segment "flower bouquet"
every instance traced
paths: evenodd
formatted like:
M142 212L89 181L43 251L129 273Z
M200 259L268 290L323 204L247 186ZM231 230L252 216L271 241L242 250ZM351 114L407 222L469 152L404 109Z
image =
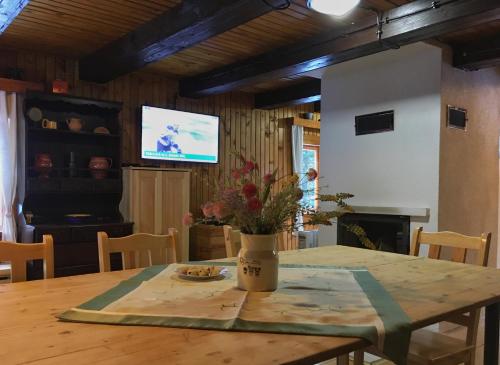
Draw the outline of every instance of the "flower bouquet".
M312 209L304 206L300 203L305 191L301 189L303 181L313 181L318 178L317 170L311 169L301 176L295 174L277 179L277 170L261 175L258 164L239 155L242 164L240 168L233 170L228 178L220 179L216 187L215 200L205 203L202 207L204 217L197 222L202 223L207 220L219 220L240 228L242 247L238 256L238 286L243 289L254 291L270 291L276 289L278 280L278 268L277 235L285 231L290 231L298 228L301 224L297 218L301 215L307 215L309 220L305 223L316 225L320 224L331 225L333 219L353 210L345 201L354 195L345 193L319 195L318 200L333 203L334 209L324 211ZM193 215L189 212L184 218L184 223L189 225L194 223Z

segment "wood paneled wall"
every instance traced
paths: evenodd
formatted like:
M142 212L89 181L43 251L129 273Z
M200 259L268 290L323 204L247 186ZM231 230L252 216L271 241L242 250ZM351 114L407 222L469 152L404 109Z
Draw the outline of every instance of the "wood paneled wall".
M49 91L51 80L61 79L69 81L70 93L79 96L124 102L121 118L123 139L122 155L124 163L149 164L153 161L140 160L139 105L146 104L153 106L173 108L186 111L221 115L220 142L220 163L216 165L176 163L162 164L161 167L174 167L191 168L193 172L191 186L191 211L198 215L200 205L211 197L212 191L209 182L214 182L219 174L229 175L231 169L238 166L239 161L232 152L240 152L247 158L255 158L265 171L271 171L277 168L280 176L291 174L291 128L280 119L298 115L301 112L313 112L313 104L270 110L261 110L253 109L253 95L242 93L231 93L200 99L181 98L177 96L177 82L161 75L142 72L133 73L120 78L106 84L97 84L79 81L77 61L56 56L0 50L0 77L5 76L8 69L14 67L22 69L25 80L43 82Z
M499 209L499 140L500 128L499 124L500 108L500 68L492 68L471 72L466 72L452 67L452 53L450 47L444 47L443 52L441 103L440 168L438 229L455 231L463 234L478 236L484 232L492 232L492 242L489 259L489 266L499 266L500 254L498 245ZM466 109L468 113L467 130L463 130L446 127L447 113L447 104Z

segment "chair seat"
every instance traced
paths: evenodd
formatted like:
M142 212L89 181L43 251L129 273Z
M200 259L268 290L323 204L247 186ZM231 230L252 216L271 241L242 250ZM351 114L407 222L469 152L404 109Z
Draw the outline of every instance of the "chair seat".
M461 364L467 356L471 356L474 346L467 346L465 340L462 340L425 329L421 329L413 332L408 357L408 364L444 364L448 365L455 364Z

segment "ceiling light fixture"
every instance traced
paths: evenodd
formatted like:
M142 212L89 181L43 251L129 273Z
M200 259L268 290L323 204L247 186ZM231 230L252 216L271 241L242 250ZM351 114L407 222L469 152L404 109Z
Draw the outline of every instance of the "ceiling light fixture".
M347 13L352 10L355 6L359 4L360 0L307 0L307 6L315 11L330 15L339 16L345 15Z

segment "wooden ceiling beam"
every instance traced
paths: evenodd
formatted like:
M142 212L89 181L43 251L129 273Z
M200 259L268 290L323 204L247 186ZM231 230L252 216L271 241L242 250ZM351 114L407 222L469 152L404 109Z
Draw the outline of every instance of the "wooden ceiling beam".
M495 36L480 40L479 42L472 42L468 44L457 46L453 48L453 66L466 70L477 70L489 67L494 67L500 65L500 35L495 35Z
M313 79L302 83L279 89L261 93L255 95L255 108L262 109L270 109L284 106L297 105L313 102L315 102L321 99L321 79Z
M81 59L79 67L81 80L100 82L106 82L141 68L153 62L160 60L173 54L272 11L273 7L268 4L278 7L285 4L284 0L253 0L185 0L174 8L169 10L99 50Z
M0 36L7 28L17 16L29 2L29 0L0 0Z
M464 0L444 1L418 0L387 11L381 14L380 30L377 24L377 18L375 14L362 20L356 24L337 28L313 37L294 45L277 49L265 54L193 77L185 78L180 81L180 92L183 97L200 97L212 94L227 92L233 89L254 84L268 80L293 76L346 61L415 42L428 39L442 34L470 27L500 18L500 5L498 0Z

